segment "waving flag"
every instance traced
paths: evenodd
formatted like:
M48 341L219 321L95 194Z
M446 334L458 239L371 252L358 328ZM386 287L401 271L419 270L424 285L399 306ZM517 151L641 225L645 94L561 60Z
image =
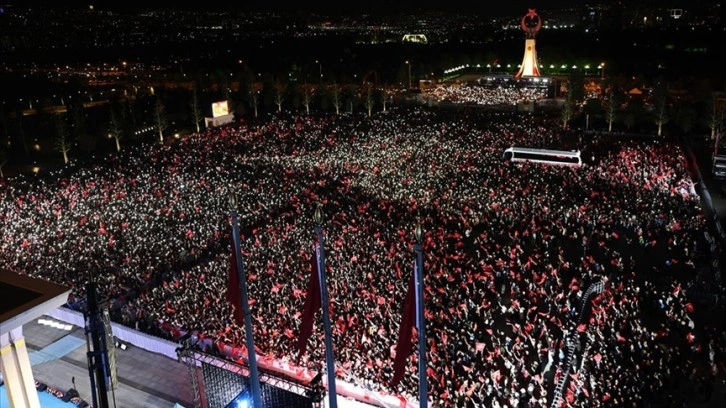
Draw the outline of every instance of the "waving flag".
M314 250L311 262L311 271L310 278L307 289L306 298L302 314L302 320L297 346L300 356L306 352L307 342L312 332L315 315L322 307L319 276L318 270L319 250L320 252L319 244L316 242L314 246Z
M412 345L412 329L415 325L416 314L415 287L415 272L410 279L408 289L404 303L403 315L399 333L399 337L397 342L395 359L393 364L394 374L393 378L390 386L394 387L399 383L403 376L405 371L406 362L410 354Z
M237 255L234 243L232 239L232 247L231 256L227 286L227 298L234 308L234 319L237 325L241 326L244 324L242 303L241 288L237 263Z

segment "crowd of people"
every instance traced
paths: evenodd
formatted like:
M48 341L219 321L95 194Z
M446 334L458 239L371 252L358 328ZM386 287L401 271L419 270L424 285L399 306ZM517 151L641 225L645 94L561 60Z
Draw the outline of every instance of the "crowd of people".
M537 101L547 97L547 87L531 87L512 84L481 84L474 82L465 82L458 84L441 83L424 91L424 96L433 98L436 102L447 102L459 104L468 104L492 106L508 106L515 105L519 103Z
M236 325L225 292L230 256L229 194L236 194L256 346L261 354L319 369L324 361L322 326L318 323L304 357L295 353L315 236L312 217L318 204L323 204L327 275L338 377L353 384L417 398L416 345L404 379L394 390L389 386L404 297L412 268L413 229L420 223L424 232L428 380L433 404L443 407L545 407L551 402L554 385L563 373L567 335L577 331L591 335L586 360L572 367L588 367L589 381L570 383L565 404L577 406L638 402L692 371L714 349L716 370L723 370L723 340L692 323L692 308L683 289L708 259L704 242L705 219L678 144L663 140L618 140L601 134L583 139L577 132L561 130L558 117L529 113L433 109L419 106L398 106L380 114L302 115L283 112L263 119L207 130L168 144L129 148L99 164L47 176L23 176L0 182L0 266L72 286L69 307L84 308L85 283L92 278L113 302L113 316L124 324L158 335L173 327L232 345L244 345L244 329ZM503 149L515 146L582 150L585 163L578 167L504 162ZM579 323L581 296L591 283L605 281L607 289L593 300L585 325ZM650 314L661 318L655 326L641 310L647 306Z

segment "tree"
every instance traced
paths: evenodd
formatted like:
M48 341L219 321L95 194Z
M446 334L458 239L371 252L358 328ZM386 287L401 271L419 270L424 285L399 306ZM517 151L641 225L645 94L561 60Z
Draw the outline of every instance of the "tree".
M251 105L252 105L254 112L254 117L257 118L258 116L259 99L260 93L258 90L251 89L250 92Z
M204 118L202 111L200 107L198 96L198 88L196 82L192 89L192 98L190 104L191 116L196 127L196 132L199 133L200 131L200 124Z
M160 142L164 143L163 131L167 129L169 125L167 116L165 110L165 108L161 101L159 97L157 97L156 100L154 112L154 126L158 133L160 138Z
M3 167L7 164L8 160L8 155L4 147L0 145L0 178L4 178Z
M364 102L368 113L369 118L372 114L372 110L374 105L373 90L372 84L368 83L367 83L365 87L366 89L366 97Z
M108 131L110 136L114 139L116 147L117 152L120 152L121 148L120 142L124 135L123 127L116 114L113 106L111 104L109 111L109 116Z
M69 160L68 154L72 147L73 143L69 134L65 120L62 115L57 115L55 119L56 131L56 136L54 144L54 149L63 155L64 164L68 164Z
M669 120L667 109L667 86L664 80L660 79L655 86L653 98L655 124L657 125L657 136L662 136L662 128Z
M722 130L724 125L724 121L726 117L726 110L723 106L719 107L719 102L716 94L713 94L709 102L710 114L708 118L708 124L710 131L711 139L714 140L719 136Z
M614 121L616 120L617 114L620 98L617 92L615 92L612 87L610 90L609 97L606 114L608 123L608 133L611 133Z
M388 96L388 90L386 85L385 82L382 88L381 93L382 111L385 112L387 111L387 106L389 94Z
M275 85L274 89L275 95L275 103L277 106L277 111L278 113L282 111L282 106L284 99L284 94L287 87L286 84L283 84L279 82L278 81Z
M669 122L669 119L667 111L667 105L664 98L663 100L657 100L655 105L655 109L654 113L655 123L657 126L657 136L662 136L662 129L665 124Z
M354 103L356 103L356 99L359 91L357 87L353 85L344 87L341 92L342 101L343 99L344 103L343 104L348 106L350 113L353 113L354 107Z
M573 99L572 88L570 87L567 92L561 114L562 124L563 129L568 129L569 123L572 118L574 110L574 103Z
M341 94L342 90L340 86L334 83L330 88L331 89L332 101L336 112L336 116L340 114L340 110L342 106L342 99Z
M310 112L310 106L312 98L312 87L308 84L306 83L301 86L302 101L302 105L305 107L306 113L307 114L311 113Z

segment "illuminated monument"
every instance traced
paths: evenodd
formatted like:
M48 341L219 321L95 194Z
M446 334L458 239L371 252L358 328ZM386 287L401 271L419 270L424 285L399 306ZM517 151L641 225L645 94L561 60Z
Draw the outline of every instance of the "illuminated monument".
M538 67L537 60L535 38L537 33L541 27L542 23L541 19L534 9L529 9L527 14L521 19L521 27L525 34L525 48L523 60L519 71L515 74L515 78L530 77L537 77L541 75Z

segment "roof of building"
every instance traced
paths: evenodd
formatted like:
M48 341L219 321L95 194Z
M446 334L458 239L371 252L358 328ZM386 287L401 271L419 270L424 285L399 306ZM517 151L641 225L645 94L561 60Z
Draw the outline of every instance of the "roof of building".
M72 288L41 279L0 269L0 309L0 335L5 334L18 327L61 306L66 303Z

